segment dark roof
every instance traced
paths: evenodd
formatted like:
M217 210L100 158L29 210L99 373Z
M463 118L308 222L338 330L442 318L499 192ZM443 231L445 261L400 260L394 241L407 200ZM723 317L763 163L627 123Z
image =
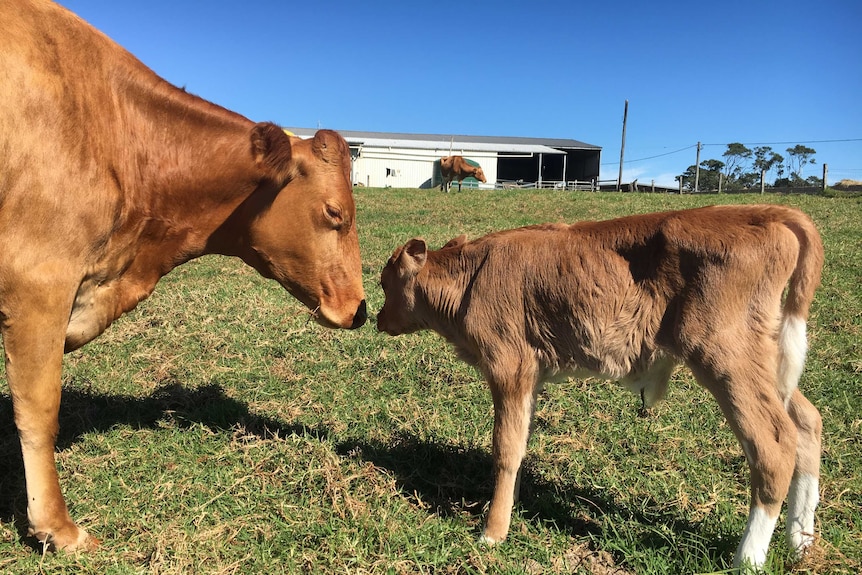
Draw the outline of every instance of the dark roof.
M601 150L602 147L571 139L498 136L484 136L445 134L420 134L337 130L346 140L377 139L410 140L433 142L439 142L447 145L453 141L461 143L523 145L536 145L562 149L572 149ZM316 129L285 127L289 130L299 136L312 136Z

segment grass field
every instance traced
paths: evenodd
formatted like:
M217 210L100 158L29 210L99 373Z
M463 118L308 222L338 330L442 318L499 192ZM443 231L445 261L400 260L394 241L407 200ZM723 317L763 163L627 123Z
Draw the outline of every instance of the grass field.
M742 453L711 397L683 369L674 373L668 397L648 418L638 417L639 398L610 383L579 379L549 386L539 401L536 431L530 443L522 492L508 541L491 549L477 543L491 491L491 399L479 374L456 359L442 339L430 332L390 339L369 325L355 332L330 332L308 321L308 314L282 290L231 258L207 257L182 266L163 279L153 295L94 342L66 358L58 460L62 484L74 518L104 543L90 555L40 555L27 537L23 471L7 386L0 387L0 574L485 573L552 573L635 574L712 573L726 570L747 518L748 472ZM809 360L800 386L824 416L824 452L816 550L800 564L789 562L781 518L768 565L773 573L859 573L862 560L862 199L744 195L695 196L537 191L472 191L445 195L436 190L356 189L364 279L372 315L383 305L378 274L394 248L413 236L423 236L434 248L462 232L474 237L490 231L546 221L571 221L717 203L775 202L798 206L815 218L827 248L824 280L812 310Z

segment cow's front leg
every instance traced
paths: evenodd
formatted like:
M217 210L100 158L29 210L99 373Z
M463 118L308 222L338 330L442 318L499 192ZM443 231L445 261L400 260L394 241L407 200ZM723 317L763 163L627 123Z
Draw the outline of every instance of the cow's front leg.
M492 443L495 485L485 530L481 539L484 543L493 544L505 539L509 529L513 507L518 498L521 467L526 452L539 384L533 374L527 375L520 372L519 376L506 380L495 379L489 380L494 401L494 425Z
M30 533L52 548L71 550L93 547L99 543L75 525L69 514L61 492L54 458L61 390L61 374L65 335L65 324L62 317L51 313L50 306L42 302L41 310L33 305L26 313L4 318L3 331L7 377L12 397L15 422L18 429L24 463Z

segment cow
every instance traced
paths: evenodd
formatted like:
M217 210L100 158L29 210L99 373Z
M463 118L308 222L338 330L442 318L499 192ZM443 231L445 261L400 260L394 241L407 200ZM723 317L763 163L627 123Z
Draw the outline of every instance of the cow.
M238 257L267 278L274 279L307 308L318 323L328 328L357 328L367 320L348 149L340 135L323 129L307 140L289 136L273 123L256 123L167 83L124 49L67 10L46 0L5 0L0 6L0 238L0 318L7 375L24 463L30 532L48 549L91 549L99 543L72 520L61 492L54 457L60 399L62 355L86 344L152 292L158 280L176 266L207 253Z
M443 180L442 187L445 192L449 192L451 183L454 179L458 179L459 189L460 192L463 179L469 177L473 177L485 184L486 180L482 167L470 165L462 156L455 155L441 158L440 163L441 175Z
M818 500L821 435L821 415L797 388L807 350L806 321L820 275L824 257L821 239L810 218L796 209L770 205L712 207L632 216L607 221L538 225L494 233L469 242L462 235L435 252L417 237L396 249L380 274L386 300L377 317L377 329L392 335L433 329L453 345L460 358L477 367L489 383L494 407L492 447L495 487L482 539L491 545L506 538L538 395L545 383L570 376L592 375L617 381L640 396L646 408L663 398L674 367L683 363L716 399L747 457L751 477L750 514L734 559L736 565L762 566L783 500L788 494L787 537L789 547L801 555L814 541L814 513Z

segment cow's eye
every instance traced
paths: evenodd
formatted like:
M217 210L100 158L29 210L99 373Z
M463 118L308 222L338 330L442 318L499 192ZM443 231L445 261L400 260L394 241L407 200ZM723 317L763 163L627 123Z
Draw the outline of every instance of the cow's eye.
M325 213L327 218L333 226L333 227L338 228L342 226L344 221L342 211L338 207L328 204L327 204L325 208Z

